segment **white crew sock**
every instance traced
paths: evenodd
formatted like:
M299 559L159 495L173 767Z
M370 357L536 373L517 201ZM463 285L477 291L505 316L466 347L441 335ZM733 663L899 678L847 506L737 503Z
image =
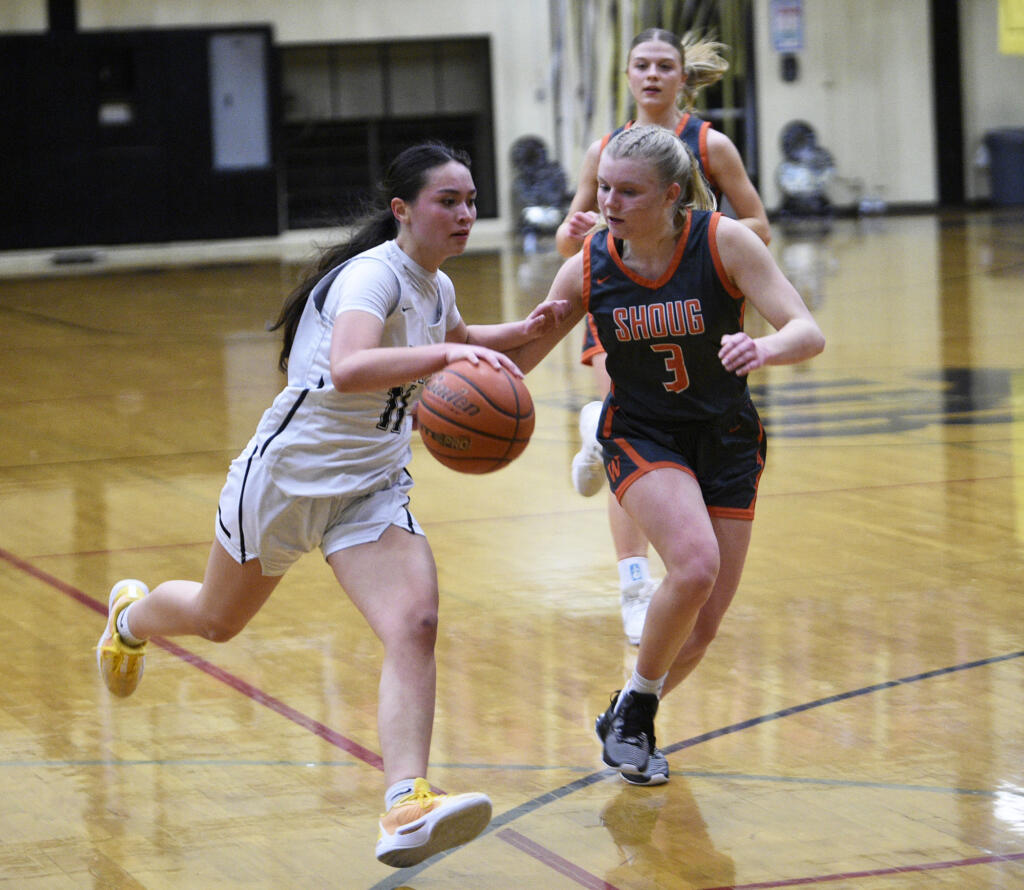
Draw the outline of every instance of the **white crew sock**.
M385 812L389 811L399 799L412 793L414 786L414 778L409 778L398 781L388 788L385 795Z
M631 584L640 581L650 580L649 561L647 557L629 557L618 562L618 568L620 580L620 587L624 589Z
M628 692L635 692L647 694L652 694L660 698L667 675L666 674L655 680L650 680L642 676L634 669L631 677L617 699L616 706L616 712L618 711Z
M141 646L145 641L134 636L130 630L127 618L129 610L134 603L121 610L117 617L115 624L116 630L123 643L129 646Z

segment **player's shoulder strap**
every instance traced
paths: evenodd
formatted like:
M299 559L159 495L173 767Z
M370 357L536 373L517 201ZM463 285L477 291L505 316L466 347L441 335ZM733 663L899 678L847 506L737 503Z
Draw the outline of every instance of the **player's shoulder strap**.
M719 282L726 292L735 300L744 300L744 294L732 280L726 270L719 251L718 242L718 227L722 217L722 213L718 211L702 211L697 214L704 218L705 235L710 254Z
M634 125L634 121L630 119L630 121L607 134L601 139L600 148L602 154L604 149L610 140L623 131L628 129Z

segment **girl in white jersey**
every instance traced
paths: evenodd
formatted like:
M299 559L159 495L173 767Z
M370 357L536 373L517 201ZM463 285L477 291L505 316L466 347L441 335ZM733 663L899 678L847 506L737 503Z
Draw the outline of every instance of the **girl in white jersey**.
M362 221L350 240L329 250L286 302L274 327L285 335L279 366L288 373L287 385L263 416L253 438L231 466L219 503L213 543L203 582L168 580L151 590L133 578L117 582L110 593L108 621L97 647L97 664L109 690L120 697L132 694L142 676L146 640L153 636L195 635L216 642L230 640L246 626L299 556L319 546L338 581L385 646L377 721L387 789L376 849L377 859L396 867L407 867L478 835L490 821L491 803L485 794L435 795L425 779L434 711L438 582L431 550L409 508L411 411L428 376L456 360L482 361L521 374L501 350L519 346L551 329L562 307L540 306L521 322L467 327L456 306L452 281L438 268L445 259L462 253L477 213L468 156L433 142L405 150L389 167L382 190L388 206Z

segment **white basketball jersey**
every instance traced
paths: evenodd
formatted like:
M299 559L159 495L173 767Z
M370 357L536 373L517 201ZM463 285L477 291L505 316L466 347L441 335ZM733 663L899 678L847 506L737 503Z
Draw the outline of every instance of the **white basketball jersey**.
M325 275L308 297L288 359L288 384L264 414L246 452L256 448L260 459L267 462L275 483L286 493L298 496L360 495L391 483L410 461L411 409L422 391L423 379L384 391L365 393L339 393L331 383L329 355L333 328L339 312L356 309L374 314L384 322L381 347L418 346L443 342L447 333L460 322L452 281L442 272L431 273L414 262L391 240L356 256Z

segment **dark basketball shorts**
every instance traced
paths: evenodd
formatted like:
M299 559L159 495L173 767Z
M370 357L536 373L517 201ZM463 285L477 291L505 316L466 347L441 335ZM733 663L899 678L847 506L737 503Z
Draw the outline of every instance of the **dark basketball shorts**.
M631 484L648 472L663 467L680 468L695 478L699 484L710 516L753 520L757 490L766 455L766 436L755 407L749 400L715 421L686 423L667 430L623 416L610 398L605 404L598 430L598 438L603 447L606 471L612 492L620 500Z

